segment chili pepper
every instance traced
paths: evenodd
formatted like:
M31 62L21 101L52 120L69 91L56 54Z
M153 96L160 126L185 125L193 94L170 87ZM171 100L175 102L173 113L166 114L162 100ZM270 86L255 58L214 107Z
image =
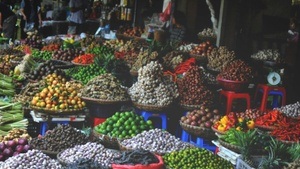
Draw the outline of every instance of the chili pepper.
M73 62L83 64L89 64L93 63L94 59L94 56L96 55L92 54L83 54L85 55L81 55L79 56L74 59L73 58Z
M183 73L188 71L192 65L195 65L196 61L196 59L195 58L191 58L189 59L184 62L180 64L176 67L174 72L177 74L183 74Z

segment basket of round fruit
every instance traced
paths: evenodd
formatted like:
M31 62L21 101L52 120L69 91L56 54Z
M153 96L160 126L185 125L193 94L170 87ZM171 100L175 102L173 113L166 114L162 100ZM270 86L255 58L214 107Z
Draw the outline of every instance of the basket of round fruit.
M247 81L238 81L223 79L222 77L218 76L217 75L217 80L220 85L221 86L223 90L229 91L240 92L244 91L248 88L249 82Z
M148 104L150 105L142 104L137 102L133 102L133 105L137 108L141 110L151 111L155 111L159 112L165 110L171 106L169 105L163 105L165 106L157 105L152 105Z
M214 122L218 121L220 119L220 115L218 114L218 110L216 109L212 111L209 109L202 106L201 109L191 111L187 112L187 114L185 116L181 117L180 124L180 125L183 129L184 130L193 135L198 136L205 138L212 139L217 137L211 128Z

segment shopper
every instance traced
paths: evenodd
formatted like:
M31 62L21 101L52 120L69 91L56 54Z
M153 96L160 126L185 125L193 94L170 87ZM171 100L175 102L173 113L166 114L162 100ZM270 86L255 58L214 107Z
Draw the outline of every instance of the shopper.
M84 12L87 6L87 1L85 0L70 0L69 4L70 10L70 16L68 17L69 25L68 30L68 34L79 34L83 32L84 32L84 28L85 18Z
M169 35L169 39L170 41L175 43L179 43L185 40L186 36L186 18L184 13L180 11L174 11L172 19L172 27L170 28Z
M20 11L22 16L21 27L22 34L21 38L23 39L26 37L26 33L24 29L25 27L26 29L30 26L28 25L33 25L34 29L38 30L39 26L42 26L41 7L41 1L39 0L22 0L20 7Z
M5 38L14 39L15 31L15 27L17 19L17 17L15 13L11 10L9 6L1 2L0 3L0 30L2 31L3 35Z

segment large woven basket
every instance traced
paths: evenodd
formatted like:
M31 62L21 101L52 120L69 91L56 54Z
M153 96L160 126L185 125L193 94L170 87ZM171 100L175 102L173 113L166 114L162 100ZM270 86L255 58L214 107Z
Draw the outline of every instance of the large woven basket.
M222 140L223 139L218 139L218 141L220 144L221 145L226 148L231 150L237 153L240 153L240 149L242 148L236 145L233 145Z
M117 104L127 102L129 102L129 98L128 100L104 100L93 98L85 97L81 97L82 100L87 101L93 102L95 103L108 105L109 104Z
M209 139L213 139L217 138L217 137L214 132L211 128L207 128L203 127L194 126L183 123L180 120L180 125L183 129L184 130L190 134L198 137Z
M36 112L45 114L50 115L60 115L58 114L66 115L70 115L85 114L85 109L74 109L62 110L64 109L60 110L50 110L34 106L30 106L30 109L36 111Z
M133 102L133 105L137 108L141 110L151 111L160 112L166 110L168 108L169 108L170 105L165 106L153 105L147 105L135 102Z
M263 131L271 131L277 128L274 126L266 126L255 124L255 127Z

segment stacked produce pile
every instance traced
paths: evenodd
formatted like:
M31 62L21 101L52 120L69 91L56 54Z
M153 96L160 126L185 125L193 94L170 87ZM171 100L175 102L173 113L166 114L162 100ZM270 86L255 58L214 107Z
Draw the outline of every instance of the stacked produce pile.
M282 60L281 56L278 50L268 49L263 49L252 55L251 54L251 58L256 59L254 60L267 61L281 62Z
M8 132L14 128L22 129L26 129L28 124L28 120L23 118L22 104L19 102L13 102L3 101L1 98L0 100L0 135L2 135L3 136L9 134L6 132Z
M36 64L37 64L34 60L32 56L34 55L32 55L26 54L22 60L14 69L13 75L16 77L23 78L25 78L30 71L35 68Z
M78 64L89 65L87 64L92 64L94 61L94 54L92 54L86 53L88 54L80 55L76 57L72 60L72 63Z
M48 110L51 111L56 111L60 110L67 111L82 110L85 106L85 102L81 100L79 96L80 90L82 87L82 85L73 81L68 82L67 83L65 78L54 73L49 75L44 79L47 85L43 88L42 87L41 91L35 94L31 101L31 107L35 108Z
M118 33L122 34L126 36L132 36L141 37L142 33L143 35L144 30L142 28L138 27L128 28L129 27L125 27L120 29L119 28Z
M170 168L191 169L200 169L204 168L217 169L223 168L221 169L233 169L233 167L230 162L225 160L209 151L205 149L195 148L191 148L193 149L188 149L169 153L163 156L164 161L166 166Z
M218 77L228 80L235 81L249 82L253 77L253 73L252 69L247 63L243 61L238 59L231 62L224 66L223 69L219 75L218 73Z
M59 160L67 164L66 165L65 167L70 169L77 168L87 168L92 169L103 168L111 168L111 164L114 158L119 157L120 153L117 151L115 151L104 148L104 146L100 144L88 142L88 143L81 145L77 145L71 148L65 150L59 154Z
M64 50L59 49L61 50L56 50L52 55L52 59L66 61L71 61L76 57L80 55L83 55L84 53L85 52L79 49L75 49L69 48Z
M206 29L202 29L204 30L200 32L198 34L199 37L212 37L216 38L216 35L213 29L209 28L205 28Z
M58 69L55 65L55 61L51 60L47 60L47 61L40 64L34 69L32 69L28 75L27 74L29 80L36 81L41 80L43 77L53 73L57 75L59 75L65 77L65 72L60 69Z
M209 129L211 129L211 126L220 119L220 115L218 110L217 109L211 110L210 109L205 107L206 106L201 106L201 107L198 111L197 109L192 111L187 112L187 115L182 117L180 121L185 124L187 124L193 126L205 127Z
M55 43L51 43L53 44L49 44L42 47L44 48L40 49L43 51L47 51L52 52L60 49L60 44Z
M1 163L0 164L0 168L19 168L23 169L27 168L46 168L57 169L61 169L63 168L56 160L52 159L48 156L42 153L41 151L37 150L30 150L26 153L17 155L6 160L5 162Z
M18 141L13 140L9 140L4 142L0 142L0 161L4 161L10 157L15 156L21 153L25 153L32 148L28 145L28 140L24 138L19 138Z
M134 102L141 104L149 105L166 106L170 105L178 96L177 89L175 85L172 86L163 81L163 70L162 65L157 62L152 61L148 64L140 69L139 68L138 77L138 81L129 88L129 93L132 100Z
M148 151L144 150L134 150L130 151L126 151L122 152L121 156L117 157L113 159L113 164L128 165L149 165L153 164L158 163L160 162L158 158L152 153Z
M0 74L0 82L1 80L0 87L0 96L5 96L10 97L14 96L15 92L15 87L13 78L9 76L5 75L1 73Z
M81 81L83 84L87 84L91 79L95 78L95 77L105 73L106 71L101 67L95 64L91 64L87 66L83 66L71 68L65 71L67 75L73 78L73 79Z
M47 50L43 51L37 50L32 50L32 54L31 54L34 59L38 61L44 61L52 59L52 53L59 50L58 48L57 50L51 51L45 51Z
M212 49L214 48L210 41L205 41L207 42L203 42L198 45L193 47L193 48L190 52L190 54L194 55L207 56L211 53Z
M107 118L105 122L98 125L94 128L96 132L106 135L118 138L126 138L133 137L142 132L143 131L148 130L153 128L152 123L150 120L146 122L147 121L144 121L143 117L138 115L133 112L117 112L112 116L108 118Z
M278 110L282 113L284 113L286 116L294 118L300 118L300 103L299 101L293 104L290 104L283 106L279 108L275 108Z
M12 71L15 66L15 64L17 64L22 61L22 56L24 56L24 53L18 50L14 49L4 49L0 51L0 73L2 73L9 76L11 69Z
M210 106L210 103L211 105L213 99L213 95L211 91L206 88L204 81L202 71L198 66L193 66L184 74L183 78L178 80L178 88L180 96L180 104L185 105L205 105Z
M113 49L117 49L121 47L125 44L125 41L118 39L113 40L105 41L103 44L103 46L110 49L110 50Z
M152 52L148 49L144 50L141 50L138 55L135 63L132 65L131 70L132 71L137 71L144 66L148 64L152 61L156 60L158 56L158 53L156 51Z
M169 70L173 72L177 66L188 58L187 54L183 52L177 51L172 51L170 52L163 57L163 66L165 70Z
M52 130L47 132L44 137L40 137L34 138L30 141L30 145L35 149L52 151L53 152L60 152L64 150L75 146L76 145L86 144L88 141L88 137L85 135L80 131L74 128L69 125L59 125Z
M13 140L17 141L21 138L23 138L29 140L31 139L30 135L26 132L28 131L24 129L13 128L13 129L9 131L6 135L0 135L0 142L4 141Z
M37 31L33 32L27 32L27 37L25 39L24 44L29 46L33 48L42 49L43 45L44 45L42 39L42 38L38 33Z
M254 120L242 117L237 117L236 113L232 112L229 113L221 118L219 121L215 121L212 127L216 130L220 132L221 133L225 132L231 129L231 128L235 128L236 130L243 131L248 131L249 129L253 129L255 126Z
M127 101L129 100L129 96L125 88L121 86L121 85L117 78L115 77L111 74L105 74L98 76L89 81L83 89L82 92L82 96L84 97L96 99L104 101Z
M207 67L212 70L219 71L221 71L226 64L232 62L235 58L236 56L234 51L230 51L224 46L223 46L216 48L212 49L211 53L209 54L208 55L208 62Z
M171 153L169 152L178 151L184 149L191 148L191 144L183 142L179 139L172 135L166 131L159 129L152 129L152 130L142 132L142 133L138 134L134 137L129 139L124 140L120 142L121 146L127 149L142 149L146 150L160 154Z
M261 111L258 109L247 109L243 112L236 113L236 114L238 118L247 119L251 119L255 120L257 118L266 114L266 112L265 111Z

